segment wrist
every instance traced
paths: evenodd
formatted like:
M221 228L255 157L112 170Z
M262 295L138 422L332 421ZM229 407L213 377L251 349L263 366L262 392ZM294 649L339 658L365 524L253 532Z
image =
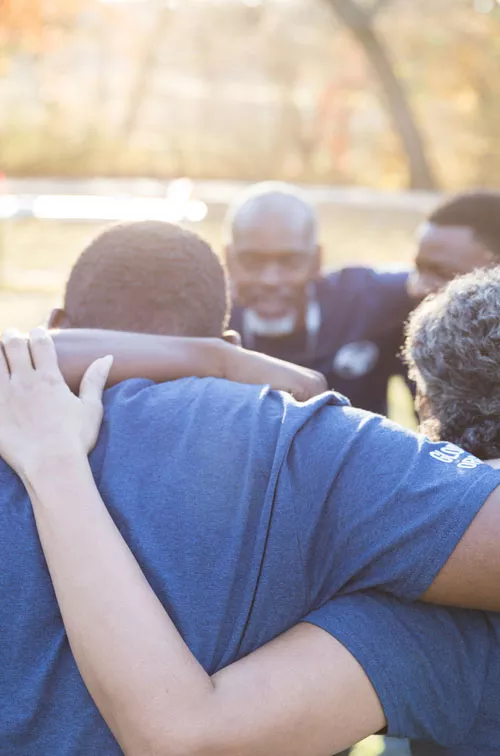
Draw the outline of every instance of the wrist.
M48 446L42 449L38 448L26 456L19 474L25 485L32 487L54 481L59 482L63 479L68 479L88 467L88 459L82 445L74 444Z
M234 380L234 365L237 354L241 353L241 349L237 346L221 339L211 340L211 348L215 349L216 359L216 372L214 377L230 380Z

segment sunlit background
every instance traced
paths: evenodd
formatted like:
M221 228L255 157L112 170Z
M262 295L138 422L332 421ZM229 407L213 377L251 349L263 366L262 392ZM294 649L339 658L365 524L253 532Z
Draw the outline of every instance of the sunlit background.
M40 176L140 176L259 180L265 177L341 185L353 184L393 189L445 187L494 183L500 167L500 137L497 83L500 46L500 6L493 0L124 0L1 0L0 5L0 170L9 175Z

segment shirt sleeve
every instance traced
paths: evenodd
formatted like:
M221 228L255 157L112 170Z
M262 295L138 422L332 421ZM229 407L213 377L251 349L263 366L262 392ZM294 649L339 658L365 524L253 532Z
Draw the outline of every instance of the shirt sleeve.
M449 609L416 603L408 606L389 596L374 591L338 597L312 613L303 620L321 628L337 639L356 659L363 668L374 688L384 710L390 736L429 740L447 747L459 745L469 738L478 714L486 682L492 638L487 618L482 612Z
M375 340L385 337L389 332L393 332L402 327L412 309L415 307L415 302L408 296L407 285L409 271L387 271L361 267L359 268L347 268L342 270L340 285L343 289L351 292L352 296L358 297L368 329L367 337Z
M500 483L500 472L494 470L452 444L435 444L379 416L352 408L324 404L295 435L284 460L277 484L277 494L294 509L309 606L316 607L338 594L378 587L406 601L416 600L426 591L444 565L487 498Z

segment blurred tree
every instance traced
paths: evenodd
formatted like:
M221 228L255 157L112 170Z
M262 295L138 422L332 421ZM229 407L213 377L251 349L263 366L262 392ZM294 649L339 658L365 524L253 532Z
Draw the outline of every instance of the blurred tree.
M372 4L356 2L356 0L325 0L335 13L338 19L349 31L362 47L381 86L394 127L399 137L408 162L410 189L436 189L436 180L426 153L425 143L403 85L396 72L389 53L374 26L374 20L380 11L390 5L393 0L373 0Z
M135 130L140 120L143 108L148 98L150 85L154 77L160 48L164 41L165 34L170 22L173 9L167 2L153 4L151 8L151 23L149 32L144 41L142 52L138 57L135 77L132 84L122 129L122 136L128 141Z
M29 175L137 175L256 179L269 176L288 180L370 185L391 188L433 186L433 175L426 152L444 188L454 190L473 185L498 185L500 173L500 118L497 69L500 52L500 3L487 13L493 0L297 0L267 0L256 3L189 0L121 0L0 0L0 165L5 172Z
M41 53L47 45L51 43L51 36L54 30L72 29L74 20L81 8L84 0L0 0L0 50L4 55L21 50L33 53Z

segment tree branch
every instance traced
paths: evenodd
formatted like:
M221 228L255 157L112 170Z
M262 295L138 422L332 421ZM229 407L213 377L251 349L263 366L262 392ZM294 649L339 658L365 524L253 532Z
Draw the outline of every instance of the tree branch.
M338 19L351 33L363 50L380 85L390 115L407 159L409 169L410 187L417 189L432 189L436 187L436 181L426 153L424 139L418 125L403 83L398 77L389 52L373 23L371 13L354 0L326 0ZM375 0L375 4L380 8L382 4L392 0Z

